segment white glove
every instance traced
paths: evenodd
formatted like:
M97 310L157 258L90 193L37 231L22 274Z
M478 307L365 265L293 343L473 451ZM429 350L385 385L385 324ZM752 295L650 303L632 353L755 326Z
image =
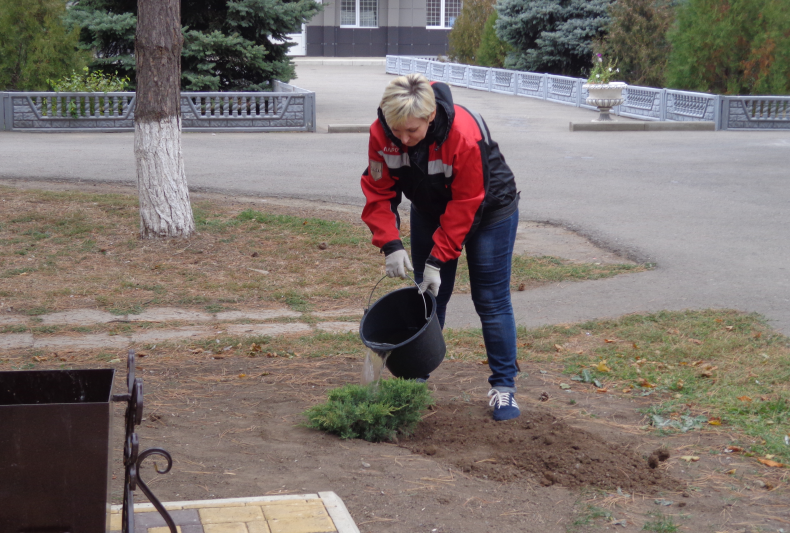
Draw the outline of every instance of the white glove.
M438 296L439 288L441 284L440 269L427 264L426 264L424 269L423 280L419 287L420 295L428 291L432 293L435 297Z
M407 279L407 271L413 271L413 268L406 251L401 249L394 252L386 256L385 260L386 274L389 277L399 277L403 279Z

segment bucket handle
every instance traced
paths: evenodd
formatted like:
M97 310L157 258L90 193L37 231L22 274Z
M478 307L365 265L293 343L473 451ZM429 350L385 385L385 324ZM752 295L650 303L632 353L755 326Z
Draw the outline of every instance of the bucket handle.
M425 319L427 323L430 319L430 317L428 314L427 306L427 302L425 298L424 293L419 292L419 284L410 276L406 275L406 277L412 281L416 285L418 289L418 293L422 296L423 301L425 310ZM370 294L368 301L367 306L364 311L365 314L370 308L370 302L373 294L379 283L389 276L385 275L377 282Z

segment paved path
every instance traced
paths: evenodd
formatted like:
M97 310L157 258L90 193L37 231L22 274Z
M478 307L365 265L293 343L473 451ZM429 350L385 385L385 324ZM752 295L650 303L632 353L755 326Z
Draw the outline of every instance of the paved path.
M320 492L315 494L272 496L177 502L163 502L180 533L360 533L341 499L333 492ZM150 503L135 505L135 533L170 533L164 520ZM110 533L120 533L122 524L121 505L112 507L110 518Z
M542 101L454 88L455 100L482 112L515 173L522 193L521 218L564 225L625 256L658 264L651 272L581 283L562 283L513 295L518 323L529 326L617 316L632 312L716 307L763 313L782 332L790 335L790 250L787 237L790 224L790 132L568 132L568 123L592 120L594 112ZM383 88L390 79L382 66L331 66L305 63L297 68L297 85L318 91L318 134L184 134L184 155L191 187L243 194L300 198L362 206L358 177L366 164L366 134L324 134L329 124L371 123ZM0 179L54 179L134 182L135 176L131 134L25 134L0 132ZM478 324L469 297L457 294L451 301L447 324L452 327Z

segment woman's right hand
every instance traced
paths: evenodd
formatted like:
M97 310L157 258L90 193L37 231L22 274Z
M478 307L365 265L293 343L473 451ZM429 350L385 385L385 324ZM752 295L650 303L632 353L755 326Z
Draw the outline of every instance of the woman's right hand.
M409 258L408 253L402 249L401 250L397 250L386 256L385 260L386 274L389 277L399 277L403 279L407 279L407 271L413 271L413 268Z

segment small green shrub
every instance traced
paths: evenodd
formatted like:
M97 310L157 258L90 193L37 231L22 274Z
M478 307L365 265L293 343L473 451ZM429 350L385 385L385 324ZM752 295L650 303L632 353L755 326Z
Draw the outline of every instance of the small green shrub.
M128 77L120 77L112 75L107 75L99 71L90 72L88 67L84 67L79 75L73 71L71 76L66 76L57 80L47 80L53 91L60 92L122 92L129 86L130 82Z
M355 384L350 384L328 392L328 402L310 408L305 413L308 419L308 427L339 435L342 439L359 438L372 442L391 440L397 433L410 434L418 423L424 410L433 403L426 385L415 381L399 379L390 379L366 386Z

